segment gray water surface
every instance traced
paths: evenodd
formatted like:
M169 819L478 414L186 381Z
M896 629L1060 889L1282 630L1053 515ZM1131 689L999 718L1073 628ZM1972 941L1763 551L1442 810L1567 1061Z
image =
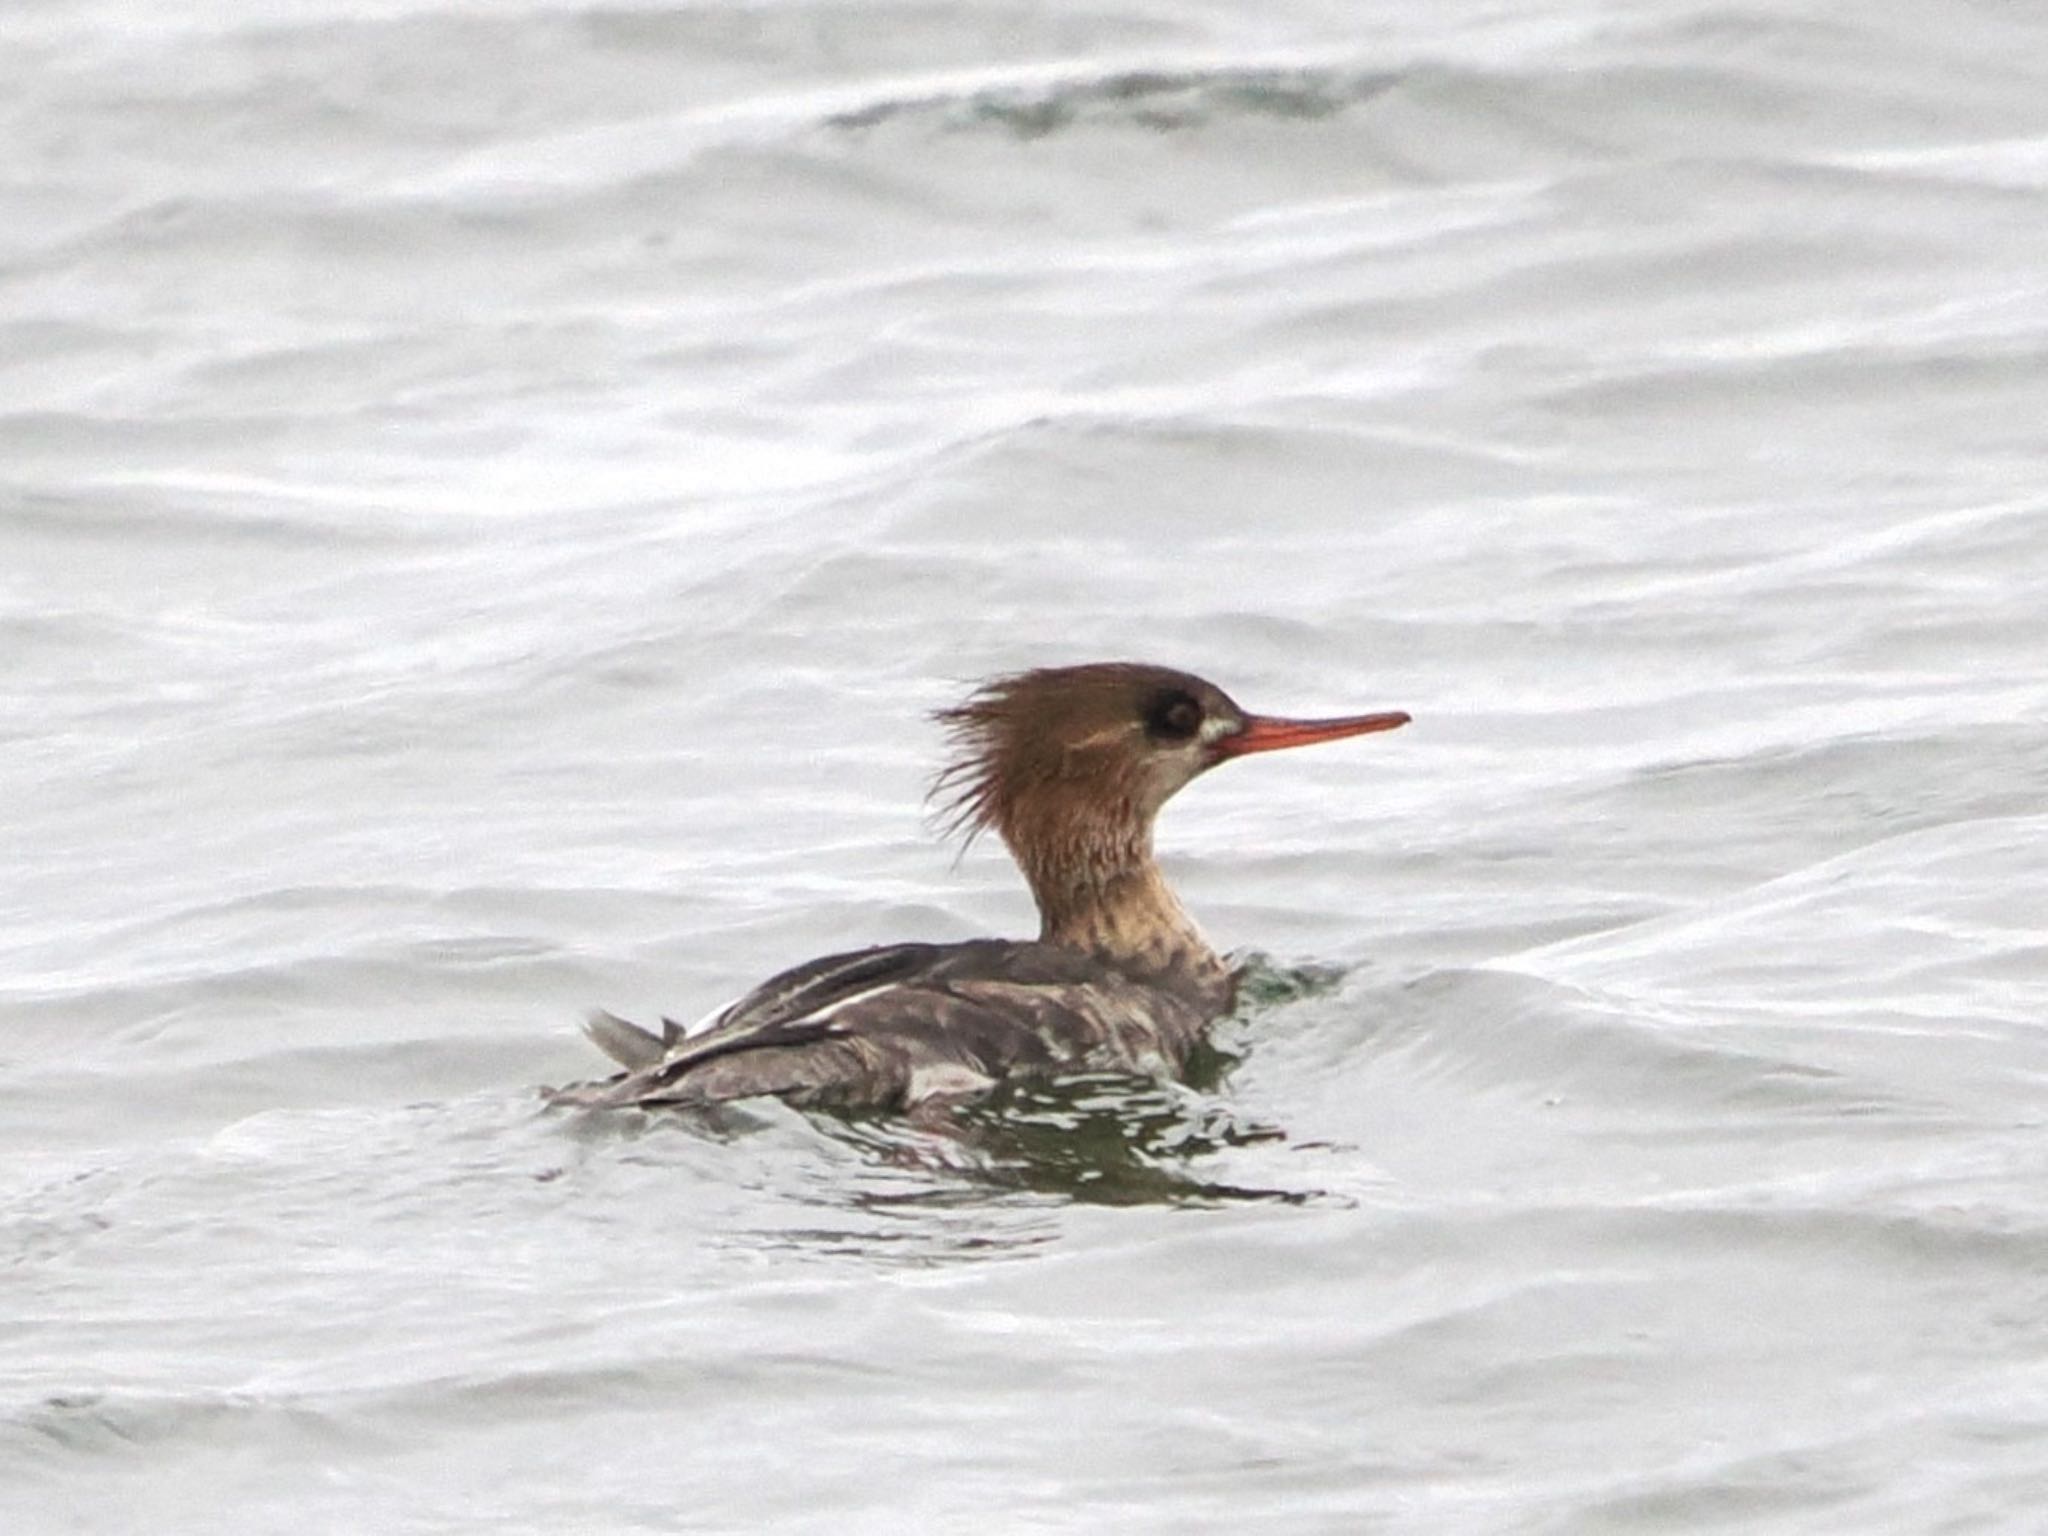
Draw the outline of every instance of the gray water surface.
M1525 0L607 5L580 0L268 0L226 8L16 0L0 28L0 1528L36 1532L789 1532L2012 1533L2048 1531L2048 21L2028 4ZM600 1067L575 1027L587 1007L690 1018L786 963L865 942L1031 931L1029 904L999 849L941 847L918 803L940 745L924 714L1003 668L1119 656L1192 667L1267 712L1413 711L1407 731L1230 767L1187 791L1161 822L1167 868L1217 944L1248 955L1250 1000L1196 1087L1084 1082L991 1105L968 1138L762 1109L713 1125L544 1113L533 1091Z

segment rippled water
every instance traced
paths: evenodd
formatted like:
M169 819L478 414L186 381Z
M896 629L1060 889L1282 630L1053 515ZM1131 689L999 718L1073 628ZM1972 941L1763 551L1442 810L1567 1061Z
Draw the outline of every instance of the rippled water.
M1847 7L1651 3L630 5L274 0L225 9L16 0L0 37L0 1523L11 1532L879 1530L2038 1533L2048 1474L2048 21L1999 0ZM1177 800L1160 830L1171 872L1217 942L1251 954L1250 1001L1194 1087L1081 1081L987 1105L967 1139L750 1109L708 1125L543 1113L532 1090L591 1071L582 1010L692 1015L786 962L861 942L1029 930L1027 900L996 850L953 859L919 820L936 704L1002 667L1125 655L1196 668L1260 710L1411 709L1408 731L1220 772Z

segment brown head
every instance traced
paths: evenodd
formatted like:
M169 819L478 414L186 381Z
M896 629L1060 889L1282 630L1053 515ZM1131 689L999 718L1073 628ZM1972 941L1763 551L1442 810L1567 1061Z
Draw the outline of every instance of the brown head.
M1250 715L1213 684L1181 671L1134 663L1104 663L1024 672L987 682L960 704L938 712L956 752L932 788L949 828L972 835L993 828L1009 847L1032 886L1050 937L1057 937L1076 908L1117 898L1117 888L1147 881L1171 905L1151 861L1153 817L1171 796L1202 772L1232 757L1391 729L1409 722L1408 714L1395 712L1317 720L1292 720Z

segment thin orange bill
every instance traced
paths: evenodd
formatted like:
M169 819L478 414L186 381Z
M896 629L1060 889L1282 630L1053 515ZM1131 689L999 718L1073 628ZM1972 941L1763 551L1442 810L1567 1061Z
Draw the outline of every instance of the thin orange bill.
M1411 722L1411 716L1402 710L1312 721L1248 715L1243 730L1217 740L1212 750L1222 758L1307 745L1395 729Z

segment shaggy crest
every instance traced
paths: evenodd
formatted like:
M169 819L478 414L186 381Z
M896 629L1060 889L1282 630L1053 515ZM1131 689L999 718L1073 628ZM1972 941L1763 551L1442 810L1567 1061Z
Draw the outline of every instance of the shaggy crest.
M933 718L945 729L953 752L932 782L929 795L942 833L963 836L966 845L991 828L1012 843L1022 831L1016 812L1029 801L1044 816L1047 796L1086 783L1089 793L1083 797L1061 796L1074 813L1143 824L1157 805L1146 802L1142 765L1131 752L1133 733L1141 730L1147 700L1165 693L1198 697L1231 708L1214 686L1170 669L1134 663L1103 663L1020 672L985 682L959 704L936 711Z
M1012 680L1008 678L983 684L961 703L935 710L931 718L945 730L950 756L928 784L927 799L942 838L960 837L963 852L996 823L997 770L994 762L1005 713L1001 688Z
M986 830L1002 831L1021 720L1028 718L1031 696L1044 693L1062 671L1078 669L1037 669L984 681L962 702L934 711L932 718L945 730L950 750L948 760L931 781L928 793L942 836L961 838L963 852Z

